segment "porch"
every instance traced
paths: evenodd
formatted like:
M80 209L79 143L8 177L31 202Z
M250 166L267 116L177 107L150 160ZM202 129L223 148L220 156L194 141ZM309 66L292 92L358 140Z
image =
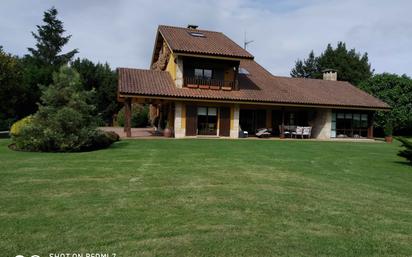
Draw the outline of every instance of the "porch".
M200 101L196 102L170 101L159 99L135 99L134 102L151 104L150 118L153 125L157 127L156 133L160 133L167 128L172 131L172 136L176 138L191 137L205 137L238 138L243 136L245 130L250 137L255 136L257 131L262 128L267 128L270 137L279 138L291 137L300 126L310 128L310 133L306 138L321 139L325 140L337 138L342 139L367 139L373 138L373 112L368 110L352 110L317 107L285 106L224 103ZM133 137L130 121L132 99L125 99L125 114L126 118L124 131L127 137Z

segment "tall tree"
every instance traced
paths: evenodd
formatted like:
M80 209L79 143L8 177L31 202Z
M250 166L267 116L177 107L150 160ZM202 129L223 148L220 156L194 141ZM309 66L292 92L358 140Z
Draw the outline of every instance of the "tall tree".
M383 128L388 122L394 128L395 132L402 132L410 135L412 132L412 79L405 75L400 76L395 74L384 73L382 74L377 74L360 84L360 88L366 91L389 104L392 109L390 111L378 112L375 117L375 122L377 126Z
M313 50L309 53L309 54L308 58L303 60L297 60L295 66L292 70L291 72L291 76L294 77L313 78L318 77L320 71L318 69L318 60L315 56Z
M45 25L37 25L37 33L32 32L33 37L37 40L36 48L28 48L29 52L31 53L32 57L38 61L42 64L57 67L56 70L61 66L68 63L74 56L78 52L77 48L64 54L60 54L64 46L70 41L71 35L65 36L63 35L65 31L63 27L63 22L57 18L58 12L56 8L52 7L44 13L43 21Z
M300 77L322 79L322 71L326 69L334 69L338 71L338 80L342 80L347 81L355 85L359 85L359 83L370 78L373 73L373 71L369 62L367 53L361 54L354 49L347 50L345 43L339 41L336 48L333 48L329 43L324 51L320 56L316 57L312 50L305 61L297 60L294 67L291 72L291 77Z
M10 126L12 122L19 118L20 114L18 109L18 105L19 101L25 98L25 91L22 84L21 64L19 58L10 54L6 53L0 45L0 114L0 130L7 130Z
M71 67L75 69L81 76L81 80L85 90L96 89L96 94L94 97L94 101L96 105L96 112L106 123L111 124L112 120L114 114L118 112L121 106L117 101L117 75L115 71L113 71L107 63L103 64L99 63L96 64L91 61L87 59L82 59L78 58L71 63Z
M53 7L45 12L43 19L44 25L37 25L37 33L32 32L32 34L36 40L35 48L28 48L29 54L23 58L23 82L31 93L25 102L20 104L24 107L24 113L29 114L34 113L37 109L37 103L40 99L41 93L38 85L48 85L52 83L52 73L58 71L61 66L67 64L74 56L78 51L75 49L66 53L62 54L62 48L69 42L71 35L64 36L63 22L57 19L58 11Z

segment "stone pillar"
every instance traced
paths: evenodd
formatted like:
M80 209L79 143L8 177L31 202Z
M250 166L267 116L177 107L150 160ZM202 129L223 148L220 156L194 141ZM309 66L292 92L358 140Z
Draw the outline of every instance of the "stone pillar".
M239 117L240 109L238 104L235 104L235 105L231 107L231 120L230 133L230 137L233 138L238 138L239 136Z
M312 137L318 139L330 139L331 137L332 121L332 110L330 109L319 109L321 108L317 109L316 110L315 116L313 120L309 121L310 126L312 126Z
M182 57L177 56L175 60L176 60L176 73L175 86L178 88L182 88L183 86L183 62Z
M132 113L131 106L131 98L126 98L124 102L125 112L124 132L126 133L126 137L131 137L131 111Z
M185 137L186 131L186 118L185 120L186 115L185 110L185 106L184 104L180 102L176 102L175 105L174 125L174 134L175 138L181 138Z

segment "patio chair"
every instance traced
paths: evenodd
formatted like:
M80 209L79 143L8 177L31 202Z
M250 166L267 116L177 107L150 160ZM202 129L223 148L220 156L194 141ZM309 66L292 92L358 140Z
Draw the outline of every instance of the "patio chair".
M268 130L267 128L260 128L262 129L257 129L257 133L256 131L255 135L260 138L266 137L270 137L271 135L271 134Z
M312 127L303 127L302 138L305 136L307 136L307 138L310 138L311 137L311 133Z
M239 126L239 138L247 138L248 136L248 131L241 130L243 129Z
M303 133L304 127L298 126L297 126L295 131L293 133L292 131L292 136L295 138L297 138L297 136L301 136L303 139Z

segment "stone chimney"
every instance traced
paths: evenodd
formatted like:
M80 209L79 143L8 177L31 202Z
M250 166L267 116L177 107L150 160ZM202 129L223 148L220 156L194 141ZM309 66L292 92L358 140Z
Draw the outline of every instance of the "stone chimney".
M323 80L337 81L337 71L333 69L327 69L323 70Z

